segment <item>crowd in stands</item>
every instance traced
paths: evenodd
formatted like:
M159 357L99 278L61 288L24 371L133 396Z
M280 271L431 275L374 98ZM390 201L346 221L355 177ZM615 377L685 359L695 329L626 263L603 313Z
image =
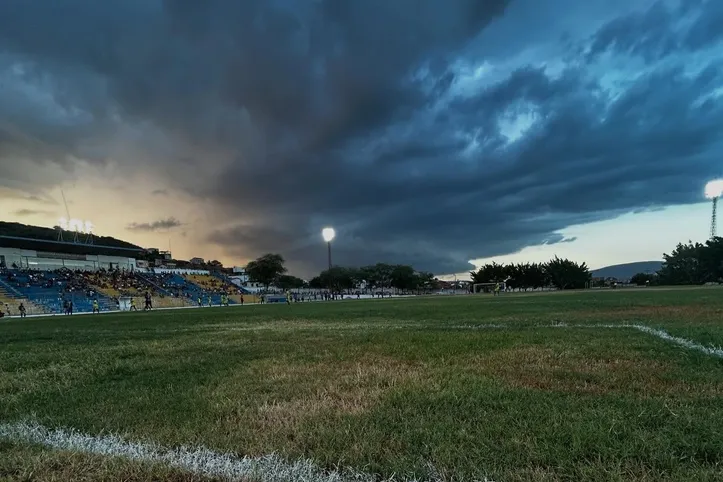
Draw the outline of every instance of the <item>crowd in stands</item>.
M172 274L142 273L116 269L112 270L82 271L63 268L53 271L36 271L24 269L1 270L0 277L12 287L18 289L25 289L33 287L56 291L60 297L70 293L82 293L90 298L96 296L98 290L103 293L114 298L126 296L143 296L147 293L160 297L169 296L191 298L191 291L195 295L200 289L196 286L190 285L182 278L178 278ZM201 291L217 294L226 293L234 294L238 291L235 287L231 288L219 280L219 283L201 285Z
M90 284L99 288L114 296L139 296L148 291L155 293L155 287L144 279L138 276L133 271L119 270L120 269L108 270L101 269L101 270L90 272L76 272L76 276L84 279Z
M219 278L215 278L214 276L206 275L186 275L185 279L202 288L205 292L213 294L241 294L244 292L238 288L238 287Z
M96 297L96 286L94 286L91 279L86 272L74 271L64 268L53 271L35 271L23 269L7 270L2 270L2 278L12 287L18 289L38 288L57 291L59 297L63 297L68 294L75 293L81 293L90 298Z

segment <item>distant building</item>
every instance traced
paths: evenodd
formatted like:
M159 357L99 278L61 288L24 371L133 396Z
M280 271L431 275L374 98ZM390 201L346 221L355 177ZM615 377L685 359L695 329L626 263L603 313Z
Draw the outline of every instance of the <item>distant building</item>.
M203 265L204 263L204 259L199 257L195 257L190 259L190 264L195 265Z
M242 267L234 266L232 270L233 274L232 278L239 280L240 283L248 283L249 279L248 275L246 271L245 267Z

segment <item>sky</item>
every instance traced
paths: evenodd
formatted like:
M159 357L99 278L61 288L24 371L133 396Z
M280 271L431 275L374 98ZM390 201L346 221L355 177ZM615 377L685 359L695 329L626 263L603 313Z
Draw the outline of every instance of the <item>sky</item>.
M308 277L324 267L327 254L319 233L324 226L335 226L334 264L405 263L437 274L464 273L487 260L542 261L556 255L586 262L592 268L627 262L659 259L681 241L704 241L709 233L710 206L703 197L704 183L723 174L723 2L711 0L426 0L366 1L320 0L126 0L118 3L89 0L5 0L0 3L0 210L3 220L51 226L65 213L63 190L71 217L92 220L98 234L111 235L148 247L170 248L176 258L204 257L237 266L270 251L283 254L292 273Z

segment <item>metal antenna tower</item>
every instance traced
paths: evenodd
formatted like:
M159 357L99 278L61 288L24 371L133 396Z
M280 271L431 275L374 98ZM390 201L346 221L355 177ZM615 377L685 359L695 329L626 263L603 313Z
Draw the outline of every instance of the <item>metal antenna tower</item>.
M711 225L710 236L712 240L717 236L717 206L718 196L712 198L712 208Z
M64 204L66 210L66 214L68 221L69 223L70 221L70 217L68 205L64 194L64 192L61 188L61 194ZM79 239L78 230L76 229L73 234L73 243L79 243Z

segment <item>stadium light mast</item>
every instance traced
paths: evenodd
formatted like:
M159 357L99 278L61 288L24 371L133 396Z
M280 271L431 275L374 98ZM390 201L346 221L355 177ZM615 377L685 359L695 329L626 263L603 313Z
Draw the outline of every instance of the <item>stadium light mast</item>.
M330 227L327 227L322 230L322 237L327 244L328 252L329 294L331 299L335 299L333 287L332 269L331 246L331 242L335 237L336 234L334 229Z
M705 187L705 196L712 201L712 209L710 231L710 239L714 239L717 235L717 203L719 198L723 193L723 179L719 179L708 182Z
M331 246L331 241L335 238L336 234L334 229L330 227L322 229L322 237L327 244L328 250L328 268L330 271L332 267Z

